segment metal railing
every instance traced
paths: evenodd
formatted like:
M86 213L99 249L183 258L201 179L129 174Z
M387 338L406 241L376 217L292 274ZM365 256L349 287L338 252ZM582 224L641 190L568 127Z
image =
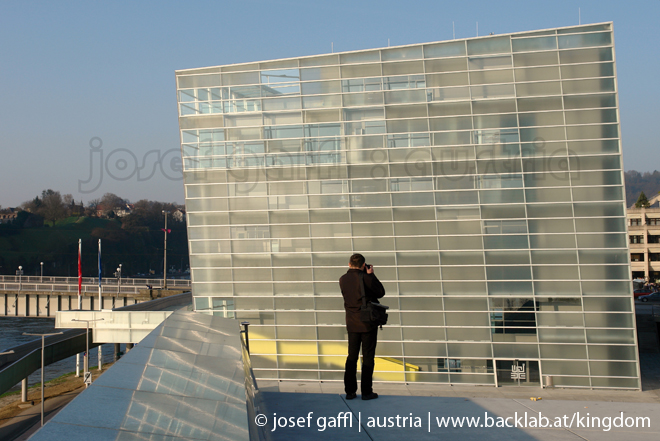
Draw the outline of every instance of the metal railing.
M0 276L0 291L59 292L78 292L78 277L56 277L24 276L19 278L18 276ZM103 278L101 285L101 292L105 293L120 294L118 293L135 294L148 286L156 288L160 287L162 283L162 279L148 279L122 278L120 284L117 278ZM98 279L90 277L84 277L82 280L82 293L98 293ZM190 280L180 279L168 279L168 287L175 288L190 288L191 285Z

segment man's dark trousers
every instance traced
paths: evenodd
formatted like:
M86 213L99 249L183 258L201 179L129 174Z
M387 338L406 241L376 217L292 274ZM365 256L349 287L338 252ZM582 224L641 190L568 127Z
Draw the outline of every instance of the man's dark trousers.
M373 377L375 350L376 350L378 328L376 326L372 331L359 333L348 332L348 355L345 366L345 373L344 377L345 391L348 395L357 391L357 381L356 377L357 367L357 363L359 359L360 347L362 347L362 356L363 354L361 377L361 395L370 395L373 391L372 379Z

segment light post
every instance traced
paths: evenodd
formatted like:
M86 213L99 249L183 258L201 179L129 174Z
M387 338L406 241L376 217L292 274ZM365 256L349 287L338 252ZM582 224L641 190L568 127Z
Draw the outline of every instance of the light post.
M23 273L22 268L24 267L20 266L18 267L19 283L19 293L22 289L22 275Z
M99 319L86 320L78 319L71 319L72 321L81 322L86 322L86 350L84 358L84 377L85 379L88 372L89 356L89 322L101 321L105 318L101 318ZM87 388L87 382L86 385Z
M48 333L44 334L28 333L23 333L23 335L30 336L41 336L42 341L41 364L41 425L43 428L44 422L44 354L45 340L45 336L59 335L63 332L56 333Z
M168 233L167 224L167 219L169 212L164 210L161 212L164 214L165 224L163 231L164 231L164 275L163 288L167 290L167 237Z
M118 286L121 286L121 279L122 273L121 275L122 269L122 264L119 264L119 267L117 268L118 282Z
M40 262L41 272L40 279L40 283L43 283L43 262Z

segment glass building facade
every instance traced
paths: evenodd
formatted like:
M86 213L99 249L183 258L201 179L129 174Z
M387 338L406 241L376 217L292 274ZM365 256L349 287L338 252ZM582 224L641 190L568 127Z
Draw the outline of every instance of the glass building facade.
M252 361L257 379L342 380L346 349L343 301L337 284L353 252L363 253L388 291L383 303L390 306L390 323L379 333L375 381L534 386L548 380L556 386L637 389L640 385L628 247L612 26L611 22L558 29L176 71L193 292L196 310L249 321Z

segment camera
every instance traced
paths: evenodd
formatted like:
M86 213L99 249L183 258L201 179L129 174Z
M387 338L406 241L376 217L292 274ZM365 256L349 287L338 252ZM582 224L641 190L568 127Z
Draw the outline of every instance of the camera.
M369 264L366 264L365 267L366 270L372 269L373 266Z

